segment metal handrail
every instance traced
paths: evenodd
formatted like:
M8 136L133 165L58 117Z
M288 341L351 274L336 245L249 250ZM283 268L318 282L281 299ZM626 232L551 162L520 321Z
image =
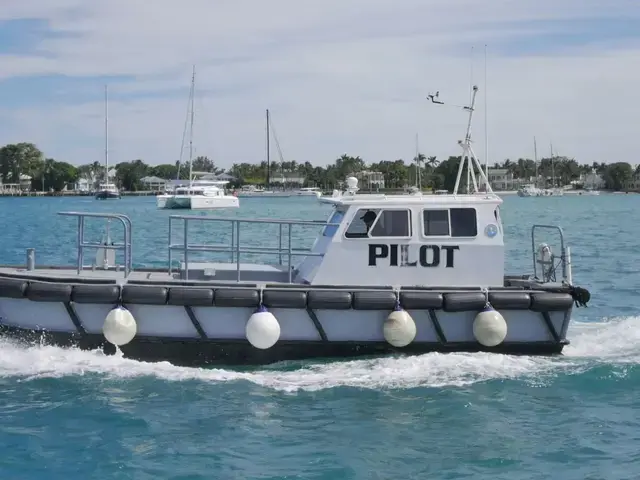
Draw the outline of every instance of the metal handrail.
M84 267L84 248L90 248L97 249L102 248L109 250L124 250L124 274L125 278L129 275L132 270L132 239L131 235L132 229L132 223L129 217L123 214L100 213L88 212L58 212L58 215L76 217L78 218L77 242L77 273L80 274ZM105 245L86 242L84 236L85 217L97 218L101 218L118 220L123 225L124 233L124 244Z
M564 234L562 228L556 225L534 224L531 229L531 238L533 262L534 274L534 278L538 278L537 265L537 255L535 241L535 233L536 229L548 229L557 230L560 236L561 248L561 257L562 275L565 282L569 281L567 267L568 247L565 246Z
M293 225L322 226L339 226L339 223L330 223L320 220L294 220L246 219L202 216L184 215L169 215L168 256L169 263L168 270L170 276L173 272L173 250L182 251L184 262L184 279L188 281L189 269L189 252L207 252L230 253L230 263L236 263L236 280L240 282L240 254L278 254L280 265L283 265L283 255L287 256L288 274L288 282L292 283L292 258L296 256L324 256L324 253L314 253L307 249L297 249L292 247L292 240L291 233ZM191 220L195 221L218 222L229 222L231 226L231 245L208 245L188 244L188 225ZM248 247L240 248L240 227L241 223L254 224L270 224L279 225L278 247ZM183 243L172 243L173 229L173 223L177 220L183 220ZM288 247L283 248L283 226L288 226Z

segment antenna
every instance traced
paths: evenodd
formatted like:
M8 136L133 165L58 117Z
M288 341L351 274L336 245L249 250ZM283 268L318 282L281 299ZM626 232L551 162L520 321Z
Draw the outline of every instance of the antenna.
M462 172L467 164L467 193L474 194L484 193L479 191L475 169L479 169L479 179L486 185L486 194L493 194L493 191L479 161L476 156L471 145L471 127L478 88L475 84L472 89L472 96L470 106L462 106L450 104L446 104L441 101L435 101L435 98L439 98L439 91L434 95L426 96L434 103L461 108L469 113L466 131L464 139L457 142L461 147L463 151L454 188L453 194L457 196ZM473 185L473 191L471 191L471 185Z

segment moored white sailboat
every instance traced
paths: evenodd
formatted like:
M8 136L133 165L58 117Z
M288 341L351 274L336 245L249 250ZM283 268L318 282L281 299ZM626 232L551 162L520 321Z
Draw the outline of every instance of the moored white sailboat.
M193 162L193 134L194 112L195 82L195 65L193 69L190 96L190 128L189 151L189 176L188 185L179 185L174 188L172 192L156 196L157 208L162 209L206 209L235 208L239 207L239 200L236 196L227 194L223 188L229 181L205 180L194 180L195 175L212 174L209 172L193 172L192 166Z

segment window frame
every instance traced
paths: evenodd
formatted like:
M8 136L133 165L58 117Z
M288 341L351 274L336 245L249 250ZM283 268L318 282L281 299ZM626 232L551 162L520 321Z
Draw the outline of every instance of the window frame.
M336 207L327 220L321 232L321 236L325 238L333 238L341 227L345 216L347 212L337 208ZM340 222L331 221L337 214L341 215ZM326 233L328 229L334 229L333 233L330 236ZM327 225L331 223L340 223L336 226ZM346 234L346 228L345 231Z
M346 226L342 235L343 239L350 241L378 239L385 240L393 239L404 240L413 238L412 208L400 207L391 208L385 207L373 206L371 207L357 207L356 212L347 226ZM409 236L372 236L371 233L377 224L379 222L383 212L388 210L389 211L400 211L407 212L409 232ZM353 221L357 219L360 211L365 210L378 210L377 217L368 232L366 236L358 237L348 237L347 235L349 228L353 222Z
M409 239L413 237L412 220L412 212L410 208L381 208L379 213L375 221L372 225L368 233L368 238L379 239ZM407 213L408 231L408 236L372 236L371 234L377 225L385 211L399 211Z
M421 227L421 236L426 239L437 238L447 238L464 239L477 238L478 234L478 210L474 207L468 207L444 207L422 208L420 217ZM472 236L452 236L451 213L451 209L470 209L475 212L476 226L476 235ZM448 235L427 235L425 232L425 225L426 227L424 211L442 211L447 211Z

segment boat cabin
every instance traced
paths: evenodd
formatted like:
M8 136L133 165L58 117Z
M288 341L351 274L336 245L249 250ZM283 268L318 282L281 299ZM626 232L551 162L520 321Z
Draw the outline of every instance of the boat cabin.
M199 180L194 180L189 184L185 185L183 184L179 184L175 186L171 194L175 195L192 196L224 196L225 194L223 187L230 182L226 181Z
M372 199L356 196L336 204L326 226L312 248L312 252L324 255L307 257L297 268L297 280L302 283L332 285L337 284L356 285L441 286L502 286L504 281L504 241L499 209L502 199L494 194L481 195L401 195Z

